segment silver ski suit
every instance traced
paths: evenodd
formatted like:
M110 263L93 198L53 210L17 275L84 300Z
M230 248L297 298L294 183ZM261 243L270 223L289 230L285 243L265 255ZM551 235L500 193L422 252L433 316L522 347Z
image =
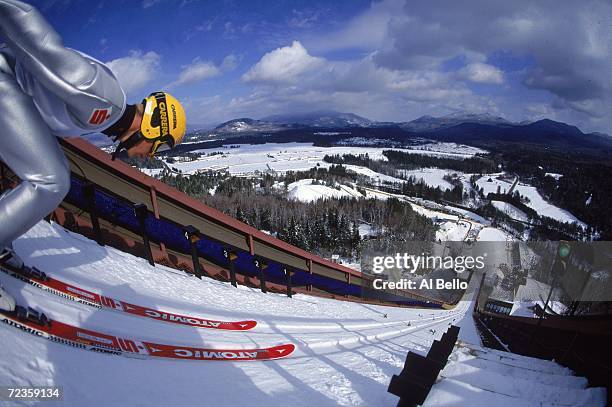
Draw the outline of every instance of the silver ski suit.
M117 80L109 69L101 63L88 56L64 47L61 38L34 7L16 0L0 0L0 43L5 42L0 48L0 158L22 181L16 188L0 196L0 250L28 230L50 212L55 209L69 191L70 180L69 165L55 137L74 136L104 130L120 118L126 106L125 96Z

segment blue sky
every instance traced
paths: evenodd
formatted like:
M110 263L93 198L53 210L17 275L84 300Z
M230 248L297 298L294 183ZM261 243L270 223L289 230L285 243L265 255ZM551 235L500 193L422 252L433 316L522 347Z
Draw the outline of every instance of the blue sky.
M65 44L109 64L134 103L153 90L165 89L185 103L190 124L212 124L242 116L258 118L274 114L329 109L356 113L375 120L409 121L425 114L437 116L462 111L499 115L515 121L532 120L546 117L578 125L585 130L612 133L612 122L607 113L612 101L611 50L612 6L604 1L567 2L545 1L493 2L482 0L428 2L419 0L345 1L256 1L138 0L120 1L51 0L33 2L63 37Z

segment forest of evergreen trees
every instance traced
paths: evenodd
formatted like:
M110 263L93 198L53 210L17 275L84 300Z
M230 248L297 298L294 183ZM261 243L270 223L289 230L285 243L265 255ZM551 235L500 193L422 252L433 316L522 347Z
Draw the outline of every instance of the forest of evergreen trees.
M410 205L395 199L385 200L345 198L330 200L321 200L311 203L287 200L286 191L282 186L300 179L317 178L319 182L330 183L345 181L359 175L346 173L346 167L333 165L328 168L315 168L301 172L289 172L283 176L263 175L259 178L243 178L217 172L201 173L188 176L173 174L166 170L159 176L160 180L194 197L201 199L204 203L244 222L305 250L327 257L336 254L349 258L359 258L359 225L369 225L372 234L382 239L395 240L420 240L433 241L436 228L429 219L413 211Z
M423 154L417 154L394 150L384 150L383 154L388 160L389 164L396 168L407 169L432 168L430 167L448 169L468 173L492 173L497 171L497 165L491 158L482 156L476 156L464 159L448 158L436 156L432 156Z
M563 238L612 240L612 178L607 174L612 173L612 164L607 162L570 151L564 153L552 152L540 146L517 145L507 146L501 145L490 149L491 153L461 160L392 150L382 151L387 160L374 160L366 154L325 155L324 161L333 164L328 168L315 167L307 171L289 172L283 176L264 174L257 180L231 177L217 174L200 174L189 177L166 174L161 177L163 181L226 211L235 206L236 202L216 203L225 199L237 199L254 190L255 201L269 194L280 202L266 202L271 205L277 205L281 202L288 207L296 203L287 203L279 195L282 191L271 186L281 181L286 185L297 180L309 178L333 187L339 183L353 182L362 185L371 184L371 180L364 176L347 170L345 165L359 165L380 173L404 179L406 182L390 185L381 185L408 196L442 202L446 201L461 205L469 201L480 203L486 201L472 179L473 189L464 190L462 182L450 176L443 178L453 186L450 190L431 187L421 180L404 176L399 169L408 170L427 167L439 168L474 174L482 174L503 171L520 176L521 181L535 186L545 199L557 206L568 210L577 217L592 226L584 230L573 224L565 224L550 218L535 215L518 196L493 198L509 202L520 208L529 215L535 225L531 234L532 238L549 239ZM304 228L310 230L313 226L304 222L296 215L291 226L291 214L282 216L277 224L270 228L271 232L293 242L297 239L294 230ZM476 211L497 222L511 222L491 207L485 206ZM258 216L251 216L246 209L250 206L246 203L241 205L246 221L256 226L261 222ZM152 162L147 168L161 168L160 162ZM564 175L557 179L545 173L558 173ZM300 213L307 213L306 204L305 208L294 208ZM337 238L344 242L351 240L344 236ZM515 230L521 229L517 222L513 222ZM308 216L323 216L322 211ZM216 187L214 197L208 192ZM353 222L352 215L347 217L349 223ZM320 243L321 249L328 243ZM323 206L333 205L330 201ZM306 247L307 243L297 244Z
M391 184L388 185L396 191L406 196L422 198L437 201L444 199L451 202L460 203L465 199L462 183L449 176L445 179L454 187L450 190L446 190L428 185L421 179L413 177L407 177L401 174L396 166L387 161L371 159L367 153L356 155L352 154L334 155L324 155L324 161L340 166L344 165L342 164L363 166L380 173L398 178L404 179L406 182Z
M505 170L520 176L521 180L535 186L545 199L557 206L568 210L579 219L591 226L584 235L591 236L598 232L600 240L612 240L612 176L612 163L592 157L584 157L569 151L564 154L547 151L543 149L514 147L501 150L498 155L503 161ZM549 226L554 229L558 229L560 223L551 219L544 220L543 229ZM556 173L564 175L557 180L545 173Z
M391 176L397 176L397 169L391 164L382 160L375 160L370 158L368 153L356 155L352 154L345 154L341 155L337 154L333 155L324 155L323 161L334 164L343 165L354 165L366 167L376 172Z
M591 240L597 231L604 237L612 224L609 209L601 209L602 190L593 183L594 179L603 178L601 173L594 177L593 171L589 171L589 165L601 170L601 165L592 163L574 163L568 166L566 158L555 166L555 159L547 161L547 170L540 165L544 157L538 155L538 151L524 152L519 155L510 154L498 155L494 158L478 156L463 160L436 157L385 149L383 153L389 161L373 160L366 154L325 155L324 160L331 163L360 165L385 174L406 179L406 182L389 185L392 189L406 196L422 198L438 202L446 201L460 205L469 199L476 200L476 190L482 199L504 201L514 205L528 215L533 226L530 235L530 239L553 240L565 239L576 240ZM479 175L473 175L470 180L473 188L469 193L464 191L462 183L448 174L443 178L454 187L449 190L429 186L419 179L402 177L396 169L412 169L424 167L444 168L468 173L479 174L499 171L498 163L502 163L505 170L515 174L534 185L545 198L562 208L567 208L579 218L598 226L596 230L592 227L585 229L575 224L563 223L549 217L539 215L525 203L527 199L516 192L511 196L504 194L489 194L485 196L475 182ZM523 232L525 225L512 219L492 206L487 204L473 211L499 224L504 223L518 232ZM551 168L557 168L560 173L568 173L572 175L562 177L558 180L544 174L554 172ZM586 191L580 191L580 185L589 187ZM594 212L586 207L597 208L598 212ZM603 184L610 183L612 189L612 183L606 179ZM586 168L588 176L582 173ZM586 205L590 196L592 201ZM603 220L599 214L604 214Z

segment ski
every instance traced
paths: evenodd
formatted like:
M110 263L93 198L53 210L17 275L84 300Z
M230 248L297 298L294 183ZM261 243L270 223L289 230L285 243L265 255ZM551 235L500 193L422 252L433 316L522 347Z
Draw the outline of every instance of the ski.
M285 358L291 355L295 349L295 344L284 344L266 348L246 349L219 349L161 344L124 338L78 327L47 318L45 314L34 310L35 309L17 306L15 312L0 311L0 319L2 323L28 333L51 341L86 350L97 352L136 358L158 358L184 360L231 361L270 360Z
M72 285L48 276L43 272L35 268L25 267L21 269L16 269L5 264L0 264L0 270L9 275L45 291L76 302L97 308L125 313L129 315L148 318L160 321L201 328L241 331L253 329L257 324L255 320L233 321L221 321L191 316L176 314L144 307L101 295L97 293Z

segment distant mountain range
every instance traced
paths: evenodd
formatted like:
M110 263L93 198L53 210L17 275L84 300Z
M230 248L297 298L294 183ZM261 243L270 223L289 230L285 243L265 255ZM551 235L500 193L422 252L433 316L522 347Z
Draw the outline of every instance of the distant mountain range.
M240 133L244 134L250 132L255 133L276 131L289 128L311 127L330 128L365 127L371 126L374 122L352 113L343 113L332 111L318 111L308 113L291 115L291 114L269 116L258 120L247 118L234 119L223 123L214 128L212 132L221 134L232 133Z
M287 127L283 125L276 124L270 121L261 120L257 120L249 118L238 118L223 123L214 128L212 132L222 134L231 133L229 134L235 133L239 134L278 131Z
M400 123L401 127L414 132L425 132L437 130L454 126L465 123L472 123L498 126L513 125L513 123L501 117L488 114L460 113L455 113L440 117L422 116L412 121L408 122Z
M261 119L261 120L277 124L290 125L303 125L315 127L337 128L354 127L367 127L375 123L370 120L352 113L344 113L333 111L316 111L311 113L297 114L273 115Z
M440 128L428 133L420 133L437 140L444 141L464 143L481 146L489 146L499 143L518 143L522 145L535 144L542 145L559 150L568 149L594 150L602 149L612 153L612 137L599 133L584 133L575 126L547 119L543 119L530 123L513 124L499 123L485 123L463 122L452 126Z
M318 111L302 114L292 114L268 116L261 119L241 118L228 121L207 132L209 137L230 137L285 133L302 137L309 133L314 135L337 134L338 130L362 137L388 138L392 134L394 139L417 137L435 140L461 143L485 147L500 143L537 144L562 150L568 148L595 151L602 149L606 152L612 152L612 137L601 133L584 133L575 126L547 119L518 123L509 121L502 117L488 114L455 113L440 117L424 116L408 122L376 122L352 113L344 113L333 111Z
M416 133L424 133L433 132L464 124L476 124L504 128L519 127L539 123L549 130L553 127L560 131L571 133L577 131L576 127L546 119L535 122L527 122L517 123L509 121L502 117L489 114L480 114L459 112L440 117L435 117L426 115L408 122L377 122L352 113L344 113L333 111L316 111L302 114L288 114L268 116L260 119L244 118L234 119L223 123L215 127L212 132L221 134L228 133L251 133L277 131L284 129L297 128L330 128L373 127L398 127Z

